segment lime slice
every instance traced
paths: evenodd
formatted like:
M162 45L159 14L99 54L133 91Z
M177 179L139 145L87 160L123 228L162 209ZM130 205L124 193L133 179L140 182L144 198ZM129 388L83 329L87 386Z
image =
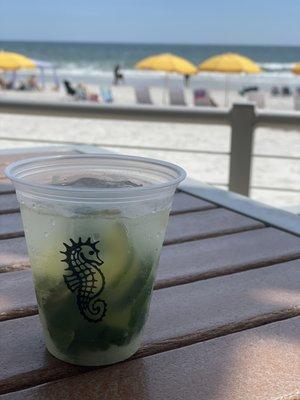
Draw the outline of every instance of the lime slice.
M115 222L114 224L108 225L104 233L102 241L102 256L104 263L102 269L105 276L107 290L111 290L117 287L124 279L128 274L133 262L134 251L129 239L127 231L125 226L119 222Z

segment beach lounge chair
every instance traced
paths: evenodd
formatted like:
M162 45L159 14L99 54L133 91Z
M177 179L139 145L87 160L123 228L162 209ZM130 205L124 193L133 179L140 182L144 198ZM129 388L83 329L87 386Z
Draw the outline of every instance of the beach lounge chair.
M283 88L282 86L282 96L291 96L291 91L289 87L288 86L284 86Z
M300 111L300 88L297 88L295 93L294 94L294 108L296 111Z
M252 91L254 92L249 92L246 97L248 101L255 103L255 105L259 108L264 108L265 106L265 101L264 94L260 91Z
M136 86L135 89L136 100L138 104L149 104L149 105L153 104L152 100L151 100L149 88L148 86Z
M250 87L245 87L241 90L239 92L240 95L243 96L248 93L253 91L257 91L260 89L256 86L248 86Z
M103 101L103 102L108 104L113 102L113 98L111 90L108 88L101 88L100 91L101 97Z
M73 96L77 95L77 93L76 89L73 88L70 82L71 81L65 80L64 79L63 83L66 91L68 95Z
M280 91L278 87L276 86L274 86L271 88L271 92L272 96L278 96L280 93Z
M197 106L212 107L210 106L216 107L217 105L210 97L205 89L195 89L193 93L194 97L194 105Z
M184 93L184 89L181 87L175 86L171 86L169 90L169 93L170 105L179 106L185 106L187 105L185 99Z

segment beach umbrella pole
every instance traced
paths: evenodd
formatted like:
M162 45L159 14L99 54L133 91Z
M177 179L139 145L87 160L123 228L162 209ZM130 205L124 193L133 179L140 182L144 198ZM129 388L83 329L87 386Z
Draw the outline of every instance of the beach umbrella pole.
M45 72L43 67L40 67L40 72L41 86L44 91L46 85L46 81Z
M53 67L53 79L54 85L55 85L58 90L60 86L60 81L58 76L57 71L55 67Z
M225 74L225 82L224 99L224 103L226 107L229 105L229 75L227 74Z
M164 85L163 96L162 101L165 106L167 103L167 92L169 81L168 73L165 74Z

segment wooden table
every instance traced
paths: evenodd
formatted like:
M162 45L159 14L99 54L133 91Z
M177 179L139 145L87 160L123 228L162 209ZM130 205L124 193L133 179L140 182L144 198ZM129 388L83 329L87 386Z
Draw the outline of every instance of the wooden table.
M112 366L97 369L78 367L61 362L46 352L38 315L31 274L17 201L11 184L1 176L0 181L0 298L0 399L115 399L149 400L248 399L299 399L300 356L299 351L299 305L300 229L298 217L258 205L242 197L204 186L187 183L176 194L160 262L148 321L145 329L142 347L131 360ZM28 157L27 153L1 156L1 168L13 159Z

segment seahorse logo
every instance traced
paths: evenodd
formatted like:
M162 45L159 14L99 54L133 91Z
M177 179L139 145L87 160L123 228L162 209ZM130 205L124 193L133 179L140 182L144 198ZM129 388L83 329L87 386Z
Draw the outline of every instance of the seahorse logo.
M71 245L64 243L65 251L59 251L67 257L60 261L67 263L68 267L64 270L69 273L64 275L64 280L70 291L76 295L77 303L80 312L84 318L90 322L99 322L104 318L107 309L107 305L105 301L100 299L99 297L103 290L105 285L105 278L100 268L103 263L99 256L99 251L96 246L99 241L93 243L89 237L84 243L80 237L77 243L72 239L70 239Z

